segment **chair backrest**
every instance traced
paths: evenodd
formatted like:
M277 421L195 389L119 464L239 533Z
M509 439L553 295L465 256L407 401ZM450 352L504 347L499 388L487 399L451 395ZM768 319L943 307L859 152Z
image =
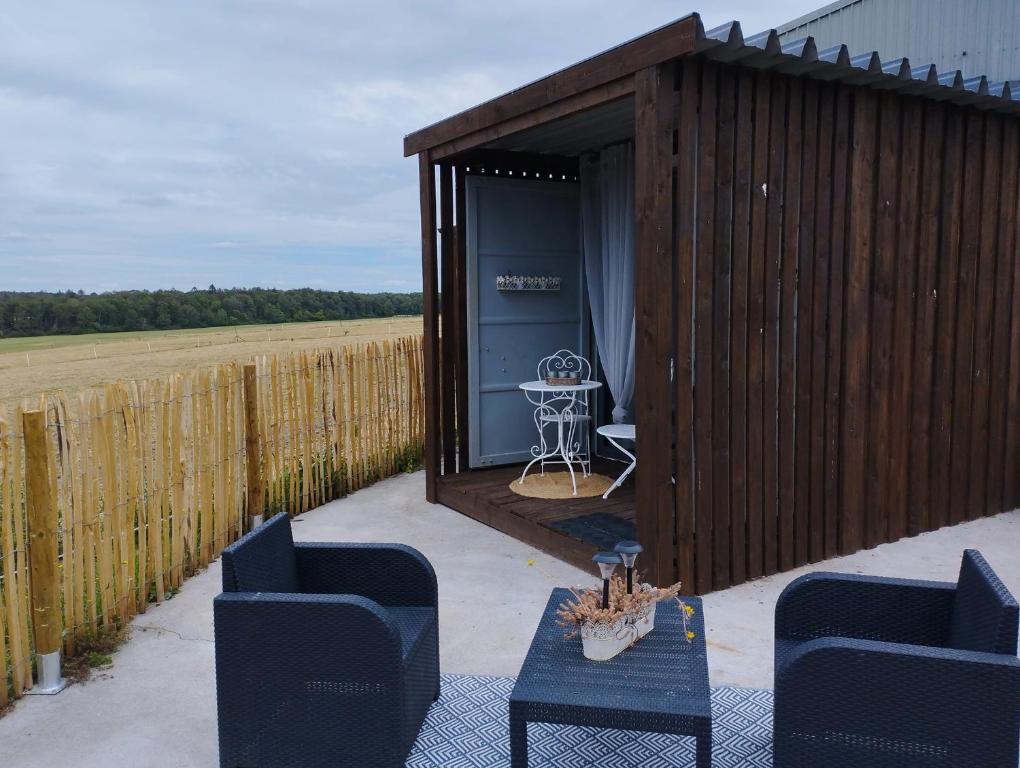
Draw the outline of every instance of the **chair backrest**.
M948 642L948 646L953 649L1017 655L1019 604L977 550L965 550L957 586Z
M294 546L289 516L282 512L223 550L222 559L223 591L228 592L261 592L300 593L300 588Z
M586 359L566 349L561 349L554 353L544 358L539 363L537 369L537 379L544 380L548 372L555 371L569 374L571 377L575 375L582 380L589 380L591 376L591 365Z

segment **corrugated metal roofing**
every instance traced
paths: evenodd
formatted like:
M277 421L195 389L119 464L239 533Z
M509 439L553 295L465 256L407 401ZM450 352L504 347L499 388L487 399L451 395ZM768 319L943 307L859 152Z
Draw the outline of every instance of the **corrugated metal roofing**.
M941 69L960 69L965 77L981 75L1000 80L1020 80L1020 2L1016 0L839 0L776 28L782 41L813 35L820 48L842 43L854 48L893 51L918 61L933 62Z
M907 57L884 60L876 50L854 53L844 44L820 47L813 36L790 40L782 39L775 29L744 38L739 22L733 21L705 32L699 18L696 31L695 51L711 59L764 69L772 69L790 74L808 75L816 79L834 80L909 93L993 111L1020 113L1020 82L999 81L991 83L986 76L967 77L958 69L942 71L933 64L922 62L913 65Z

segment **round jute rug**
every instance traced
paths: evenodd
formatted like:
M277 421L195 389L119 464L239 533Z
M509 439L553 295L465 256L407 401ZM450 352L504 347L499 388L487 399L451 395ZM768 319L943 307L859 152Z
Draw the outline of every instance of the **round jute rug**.
M600 496L606 491L613 482L611 478L598 474L593 474L586 477L579 471L575 473L578 494L574 495L569 471L552 472L528 474L522 483L518 477L509 484L510 490L520 495L533 498L552 499L586 498Z

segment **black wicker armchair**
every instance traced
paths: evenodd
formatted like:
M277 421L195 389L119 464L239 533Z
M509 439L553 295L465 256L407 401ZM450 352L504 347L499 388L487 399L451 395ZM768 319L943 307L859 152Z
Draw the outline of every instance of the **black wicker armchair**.
M403 766L429 707L439 694L437 583L432 565L411 547L392 544L293 543L289 518L282 513L227 548L223 554L223 592L214 601L215 645L220 763L224 768L278 768L304 766L394 767Z
M1017 657L1018 604L977 550L965 551L957 584L818 573L797 578L781 595L776 607L774 768L902 768L944 766L983 768L1017 768L1020 733L1020 661Z

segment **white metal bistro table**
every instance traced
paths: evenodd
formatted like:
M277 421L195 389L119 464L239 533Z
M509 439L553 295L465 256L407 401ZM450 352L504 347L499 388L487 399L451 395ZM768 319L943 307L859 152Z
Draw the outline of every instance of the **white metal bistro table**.
M523 382L519 386L530 403L535 406L534 419L539 435L539 443L531 448L533 458L525 467L521 476L522 483L528 472L536 462L542 462L543 471L545 461L550 460L565 463L570 473L573 487L573 496L577 494L576 479L573 464L580 461L577 457L581 444L575 438L579 423L590 418L586 403L581 414L578 395L600 388L602 382L585 380L577 384L563 385L551 385L543 380ZM546 442L544 424L556 423L557 431L557 444L553 447ZM586 477L589 471L581 461L582 470Z
M598 427L597 433L605 438L622 453L628 457L630 463L624 471L603 495L604 499L608 497L612 491L619 487L636 466L636 456L620 444L619 440L625 440L633 442L636 440L636 429L634 424L610 424Z

